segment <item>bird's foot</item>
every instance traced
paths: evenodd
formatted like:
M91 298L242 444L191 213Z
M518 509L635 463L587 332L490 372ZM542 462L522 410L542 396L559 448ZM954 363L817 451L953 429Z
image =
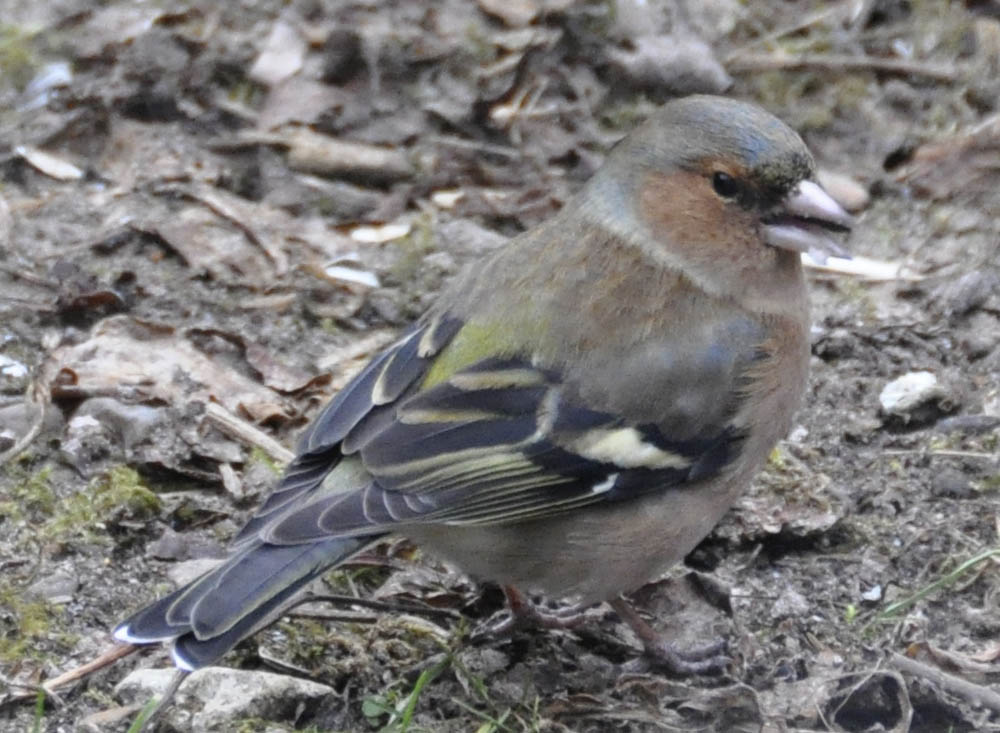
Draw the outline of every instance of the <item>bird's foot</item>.
M732 660L726 655L727 645L726 640L719 640L711 644L695 648L681 649L661 639L658 643L644 646L645 655L655 666L673 674L686 676L699 675L721 675Z
M540 628L547 629L572 629L581 625L587 619L581 609L575 606L555 611L542 610L535 605L523 594L512 586L502 586L508 605L508 610L499 621L490 621L473 632L471 640L475 643L491 638L507 636L520 629Z
M696 675L719 675L725 671L731 660L726 654L727 644L724 639L705 646L691 649L680 649L666 640L643 620L627 600L620 597L609 602L621 619L630 626L642 642L646 659L657 667L674 674L687 676Z

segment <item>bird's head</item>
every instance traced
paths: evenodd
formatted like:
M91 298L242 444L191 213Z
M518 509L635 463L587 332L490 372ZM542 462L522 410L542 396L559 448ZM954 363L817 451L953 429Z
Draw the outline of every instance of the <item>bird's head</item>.
M854 220L816 182L814 160L800 137L776 117L751 104L714 96L691 96L668 103L616 147L584 196L585 204L600 202L598 216L611 226L627 231L656 255L659 243L670 243L661 249L665 260L681 257L684 270L742 278L748 271L798 263L800 253L806 252L821 262L828 256L846 256L835 235L849 231Z

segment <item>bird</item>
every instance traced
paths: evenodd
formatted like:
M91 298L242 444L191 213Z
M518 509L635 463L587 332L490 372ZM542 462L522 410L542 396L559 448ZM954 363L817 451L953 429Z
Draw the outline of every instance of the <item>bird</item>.
M130 616L112 632L118 641L137 645L170 642L174 665L186 672L213 663L240 641L275 621L311 580L389 536L403 536L475 578L498 583L505 591L515 620L557 624L531 603L532 595L590 605L606 601L637 631L646 651L676 671L693 675L719 662L717 652L689 653L658 637L623 597L681 561L726 513L788 431L806 388L809 354L809 307L801 257L848 256L841 244L854 221L817 182L815 161L800 136L779 119L750 102L696 94L667 102L610 151L603 165L553 217L513 239L454 278L426 313L376 356L312 419L283 475L234 540L223 564Z

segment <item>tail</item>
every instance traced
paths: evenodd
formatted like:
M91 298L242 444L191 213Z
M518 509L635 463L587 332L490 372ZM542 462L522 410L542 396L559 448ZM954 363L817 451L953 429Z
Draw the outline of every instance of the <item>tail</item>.
M115 638L126 643L143 644L174 640L172 652L174 662L181 670L192 671L215 661L244 638L273 622L283 611L296 593L327 569L342 562L379 538L375 536L338 537L314 543L290 545L253 544L186 586L155 602L120 624L113 632Z

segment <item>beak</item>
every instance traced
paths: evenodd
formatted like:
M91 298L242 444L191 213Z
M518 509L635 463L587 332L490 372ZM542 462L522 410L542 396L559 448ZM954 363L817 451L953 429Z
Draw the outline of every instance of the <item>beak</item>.
M835 233L849 232L855 220L815 182L804 179L789 195L772 215L764 221L764 233L766 242L773 247L809 254L814 261L823 264L829 256L850 259L850 255L831 235Z

